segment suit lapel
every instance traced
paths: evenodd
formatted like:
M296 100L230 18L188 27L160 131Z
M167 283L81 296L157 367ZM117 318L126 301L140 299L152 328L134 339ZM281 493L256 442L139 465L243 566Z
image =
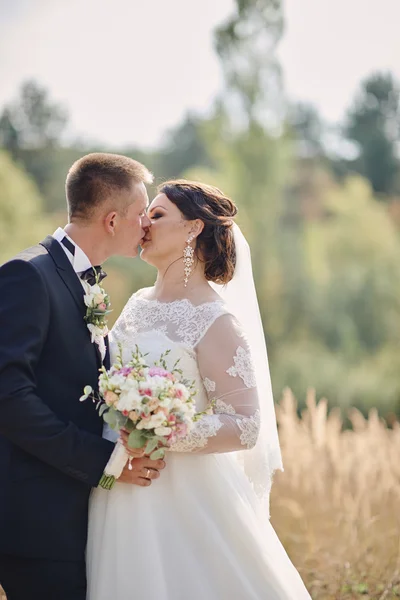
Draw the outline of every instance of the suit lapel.
M82 324L86 327L84 316L86 312L86 307L83 299L84 295L84 291L81 283L69 260L64 251L61 247L58 241L51 236L47 236L40 244L46 248L55 263L57 271L73 298L82 316ZM97 344L93 343L95 353L97 362L100 368L103 364L99 348ZM108 348L108 342L106 337L106 348ZM90 336L90 332L88 330L88 336Z
M64 282L81 312L85 315L85 306L83 298L84 294L84 291L79 279L63 249L61 247L58 241L51 236L47 236L40 244L46 248L55 263L58 273Z

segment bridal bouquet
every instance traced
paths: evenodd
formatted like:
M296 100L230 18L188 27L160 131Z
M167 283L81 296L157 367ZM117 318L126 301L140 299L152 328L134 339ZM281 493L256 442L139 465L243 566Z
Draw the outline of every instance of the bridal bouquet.
M200 417L202 413L196 413L194 399L196 392L194 384L184 379L182 372L178 367L179 359L169 371L165 359L170 351L166 351L153 366L148 366L145 359L146 355L142 354L137 346L130 361L124 365L122 361L122 347L119 345L119 353L113 366L107 371L103 365L99 379L99 388L100 396L97 407L104 420L112 429L117 431L124 429L129 432L128 445L133 448L143 448L153 461L164 457L166 447L185 437L191 430L195 421ZM106 480L102 480L103 487L111 487L122 471L128 459L128 455L123 445L118 443L117 448L107 466ZM93 388L86 386L81 401L93 396Z

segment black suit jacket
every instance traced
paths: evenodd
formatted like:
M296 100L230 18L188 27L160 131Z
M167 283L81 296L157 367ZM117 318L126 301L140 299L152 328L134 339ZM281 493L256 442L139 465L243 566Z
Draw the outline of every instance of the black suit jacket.
M97 485L115 445L101 438L102 422L92 401L78 402L86 384L96 389L101 360L96 344L92 344L84 318L83 288L59 242L50 236L40 244L23 252L0 267L0 552L22 556L48 558L60 560L81 560L86 546L88 502L91 487Z

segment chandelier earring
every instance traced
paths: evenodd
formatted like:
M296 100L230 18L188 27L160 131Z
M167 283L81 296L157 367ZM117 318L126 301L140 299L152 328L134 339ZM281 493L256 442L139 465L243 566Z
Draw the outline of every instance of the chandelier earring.
M190 245L193 240L195 236L190 235L186 243L183 254L184 270L184 287L188 287L187 286L188 281L193 269L194 261L194 248Z

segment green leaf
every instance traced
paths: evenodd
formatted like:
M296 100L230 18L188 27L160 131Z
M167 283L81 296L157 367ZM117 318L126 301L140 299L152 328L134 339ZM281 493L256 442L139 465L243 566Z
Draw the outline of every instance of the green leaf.
M156 438L151 438L147 443L145 450L146 454L150 454L157 448L158 444L158 439Z
M119 412L116 412L116 426L119 430L120 429L124 428L129 418L123 415Z
M130 434L128 438L128 445L133 448L142 448L147 440L140 430L134 429Z
M88 385L84 387L84 394L87 396L89 396L93 391L92 387L89 385Z
M125 423L125 428L129 433L135 430L135 426L132 421L128 419L126 425Z
M104 421L108 424L109 424L112 429L116 429L116 414L114 410L112 409L111 409L105 413L103 417Z
M99 409L99 415L102 416L105 411L109 408L107 404L105 404L105 403L101 405Z
M150 459L153 460L163 459L165 455L165 449L163 448L159 448L150 455Z
M168 441L167 438L160 436L158 436L155 438L159 441L157 442L166 446L168 445Z

